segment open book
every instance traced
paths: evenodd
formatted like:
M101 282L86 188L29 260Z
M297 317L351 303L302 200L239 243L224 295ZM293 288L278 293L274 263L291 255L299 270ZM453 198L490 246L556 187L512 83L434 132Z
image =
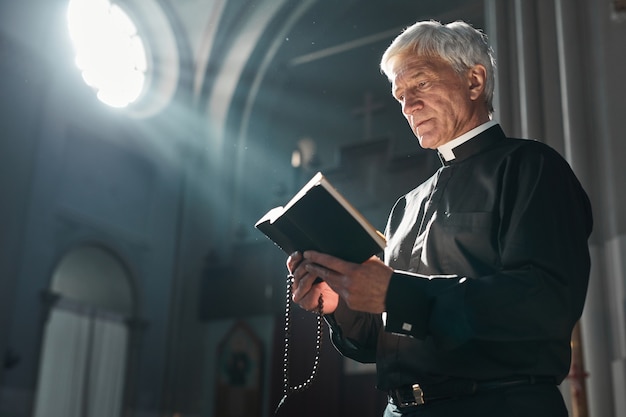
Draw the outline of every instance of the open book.
M383 250L386 245L385 237L334 188L323 174L318 172L284 207L277 207L271 210L256 222L255 227L262 232L287 254L297 251L314 250L332 255L350 262L361 263Z

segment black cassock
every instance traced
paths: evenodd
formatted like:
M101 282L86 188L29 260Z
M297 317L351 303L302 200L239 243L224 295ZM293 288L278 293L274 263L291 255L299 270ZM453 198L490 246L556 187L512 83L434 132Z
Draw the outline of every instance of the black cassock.
M591 207L587 196L568 164L556 151L538 141L507 138L499 126L495 125L454 149L455 159L446 163L428 180L398 200L391 212L386 231L388 243L384 261L395 269L387 294L385 317L350 311L343 302L328 321L331 326L333 343L345 355L360 362L377 362L378 388L384 390L413 383L430 384L456 378L486 380L524 376L553 376L559 384L569 371L571 332L583 309L590 269L588 240L592 227Z

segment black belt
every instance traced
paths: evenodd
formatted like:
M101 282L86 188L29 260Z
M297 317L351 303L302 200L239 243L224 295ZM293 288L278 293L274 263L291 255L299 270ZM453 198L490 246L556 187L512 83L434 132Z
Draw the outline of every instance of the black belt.
M418 406L434 401L448 399L476 394L476 393L525 385L542 384L549 384L556 385L555 377L537 376L528 376L524 377L519 377L503 379L480 381L457 379L431 385L414 384L393 389L388 391L390 402L400 409Z

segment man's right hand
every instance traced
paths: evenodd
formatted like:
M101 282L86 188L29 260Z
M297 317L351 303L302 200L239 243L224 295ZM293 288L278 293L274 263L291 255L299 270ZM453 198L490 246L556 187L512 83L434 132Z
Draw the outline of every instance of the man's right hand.
M294 252L287 260L286 264L288 269L294 280L292 289L293 301L307 311L317 311L320 293L322 295L323 301L323 313L328 314L333 313L337 307L339 298L338 294L331 289L326 282L317 280L317 277L307 271L306 266L307 262L299 252Z

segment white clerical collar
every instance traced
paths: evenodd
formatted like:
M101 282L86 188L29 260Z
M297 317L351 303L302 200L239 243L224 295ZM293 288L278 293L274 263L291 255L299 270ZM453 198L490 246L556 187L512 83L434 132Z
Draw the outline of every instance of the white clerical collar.
M453 151L455 147L460 145L495 125L498 123L494 120L489 121L484 123L469 131L437 148L438 151L442 157L446 161L450 161L455 159L456 157Z

